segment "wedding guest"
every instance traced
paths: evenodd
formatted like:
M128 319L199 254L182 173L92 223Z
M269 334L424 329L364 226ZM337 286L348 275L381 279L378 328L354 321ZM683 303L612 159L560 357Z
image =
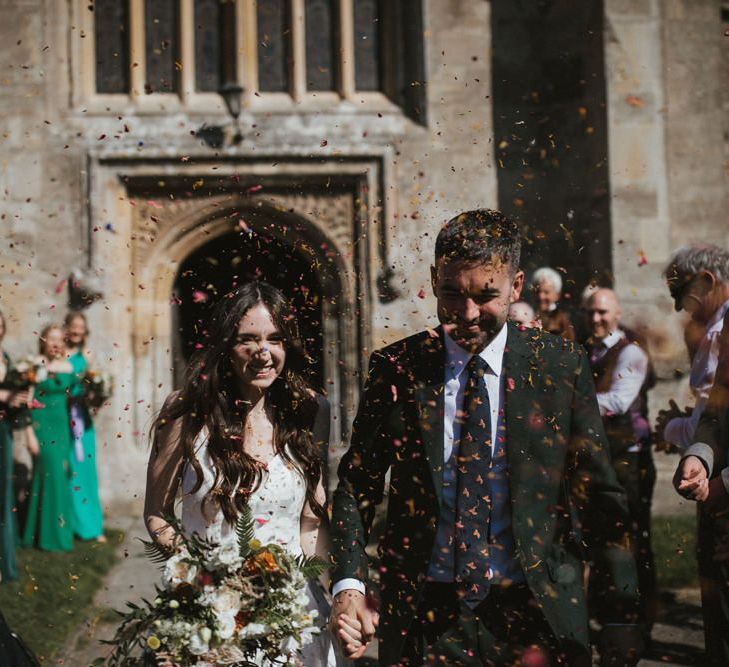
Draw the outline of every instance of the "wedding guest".
M562 290L562 278L557 271L549 267L541 267L535 271L532 277L531 286L534 292L537 306L538 316L541 321L543 330L563 337L568 340L575 340L575 331L569 313L558 305Z
M714 245L698 244L679 249L672 257L664 273L676 312L684 310L691 316L692 322L705 327L705 332L693 358L690 375L690 387L695 399L694 408L681 410L672 399L669 403L669 408L659 411L656 427L656 438L659 443L664 442L684 450L694 442L694 434L707 401L717 367L718 339L722 329L724 316L729 309L729 252Z
M655 385L655 375L646 349L635 340L635 335L621 326L622 311L616 295L612 289L600 288L592 293L586 304L586 312L592 335L587 343L590 364L595 381L597 401L607 435L612 465L619 480L626 492L632 525L632 537L638 572L642 619L645 629L649 631L655 620L657 598L654 560L651 544L651 505L656 476L651 449L651 431L648 416L648 390Z
M510 305L508 315L508 319L520 326L527 327L539 326L539 322L535 322L535 314L533 308L527 303L523 301L518 301Z
M22 541L25 546L35 546L47 551L70 551L73 546L73 507L69 458L72 451L68 397L81 381L66 354L63 329L56 325L47 325L41 333L38 347L48 373L48 378L36 385L35 395L42 406L33 411L33 425L39 444L39 451L35 461L27 518Z
M679 494L688 499L698 501L699 511L697 550L701 589L706 652L710 665L729 665L729 552L727 546L729 539L729 425L729 312L726 313L721 333L718 337L718 356L714 383L698 424L693 444L687 449L674 474L674 486Z
M85 382L79 382L71 391L70 407L75 449L70 457L74 534L84 540L95 539L100 542L105 542L106 538L103 533L103 513L99 493L96 458L96 435L90 407L85 398ZM82 379L92 365L93 357L86 344L89 332L85 315L79 311L71 311L66 317L64 323L65 340L69 361Z
M34 454L38 452L38 444L30 424L27 406L31 398L30 389L14 387L8 381L13 372L12 362L2 346L6 331L6 319L0 311L0 580L5 582L17 579L16 550L18 539L18 529L16 519L16 499L13 486L13 429L22 430L26 445Z
M574 324L576 341L585 345L592 334L587 309L590 297L601 287L592 281L589 284L584 287L580 295L579 305Z

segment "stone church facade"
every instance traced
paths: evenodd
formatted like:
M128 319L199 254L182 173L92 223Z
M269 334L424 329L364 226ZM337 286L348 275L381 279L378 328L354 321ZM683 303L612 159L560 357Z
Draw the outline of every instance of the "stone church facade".
M435 235L443 222L462 209L498 206L521 217L528 232L525 268L548 264L562 268L573 300L590 280L613 283L624 303L625 320L647 326L662 381L654 403L686 391L674 371L687 369L680 326L660 277L671 250L690 241L728 242L729 8L718 0L497 1L477 0L257 0L2 0L2 95L0 307L8 318L7 348L16 355L32 351L44 324L62 319L66 304L63 282L71 270L81 270L105 296L87 310L95 356L116 378L115 398L98 416L101 488L107 504L138 498L143 490L147 430L160 403L180 379L186 359L205 336L200 323L214 297L247 278L259 275L288 291L300 311L317 383L332 400L335 443L345 442L370 350L434 322L428 270Z

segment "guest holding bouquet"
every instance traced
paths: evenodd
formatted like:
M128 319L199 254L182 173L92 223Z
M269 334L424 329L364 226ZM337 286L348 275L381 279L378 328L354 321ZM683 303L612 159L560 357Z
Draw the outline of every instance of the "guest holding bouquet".
M48 377L37 384L35 394L41 406L33 412L33 425L39 444L39 451L34 463L34 470L27 518L22 541L25 546L35 546L48 551L70 551L73 546L73 509L70 460L72 445L68 399L72 392L77 390L80 380L76 370L66 355L63 329L55 324L44 327L40 336L39 347Z
M18 540L18 530L16 518L16 499L13 488L13 430L23 430L26 444L34 455L38 451L38 444L31 426L27 407L32 395L29 383L24 386L16 386L15 381L18 376L7 353L3 350L2 345L6 331L6 319L0 311L0 581L11 581L17 579L17 574L15 553Z
M92 356L86 344L88 336L88 327L86 317L80 311L72 311L66 317L64 323L65 341L69 360L75 371L83 380L71 390L69 404L73 442L73 451L70 457L71 480L73 511L73 528L75 535L84 540L95 539L100 542L106 541L103 531L103 513L99 495L96 459L96 435L90 408L100 407L103 402L102 395L95 391L95 379L98 374L91 370Z

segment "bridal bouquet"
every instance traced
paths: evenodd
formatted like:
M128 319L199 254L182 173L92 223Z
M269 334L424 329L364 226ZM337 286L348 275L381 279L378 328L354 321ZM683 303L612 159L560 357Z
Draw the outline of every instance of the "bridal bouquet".
M294 557L275 544L263 545L253 538L253 523L249 513L238 522L238 543L215 544L196 535L185 537L177 520L169 521L182 537L180 549L169 559L155 543L145 542L146 555L163 565L162 585L157 587L154 599L138 605L127 602L128 612L120 613L122 620L114 638L107 642L115 647L106 661L102 658L92 664L125 667L144 665L163 665L169 667L212 667L219 664L237 667L260 665L263 659L278 665L294 665L297 648L305 637L319 631L314 622L317 612L307 609L306 585L323 571L324 563L316 558Z
M48 374L42 357L38 356L29 356L20 359L12 366L5 381L14 388L19 390L26 389L47 379Z
M113 395L113 377L108 373L104 373L93 370L88 370L83 379L84 395L88 406L95 408L101 407Z

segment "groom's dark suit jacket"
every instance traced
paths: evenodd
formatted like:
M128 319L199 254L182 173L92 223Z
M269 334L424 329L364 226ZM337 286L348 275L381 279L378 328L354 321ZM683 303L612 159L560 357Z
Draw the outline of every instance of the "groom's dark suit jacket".
M515 550L529 586L557 637L587 646L587 615L581 568L585 555L603 565L603 593L608 597L606 608L614 610L616 622L632 621L637 599L635 566L628 544L628 514L624 495L610 464L602 422L597 407L591 375L584 351L561 338L532 329L521 331L510 323L504 360L506 442ZM391 471L385 532L379 547L381 560L380 663L387 666L399 662L405 634L415 616L423 590L437 528L444 462L444 376L445 354L442 329L422 332L373 353L348 452L341 460L332 521L334 581L351 577L368 581L368 561L365 550L377 505L383 500L386 472Z

